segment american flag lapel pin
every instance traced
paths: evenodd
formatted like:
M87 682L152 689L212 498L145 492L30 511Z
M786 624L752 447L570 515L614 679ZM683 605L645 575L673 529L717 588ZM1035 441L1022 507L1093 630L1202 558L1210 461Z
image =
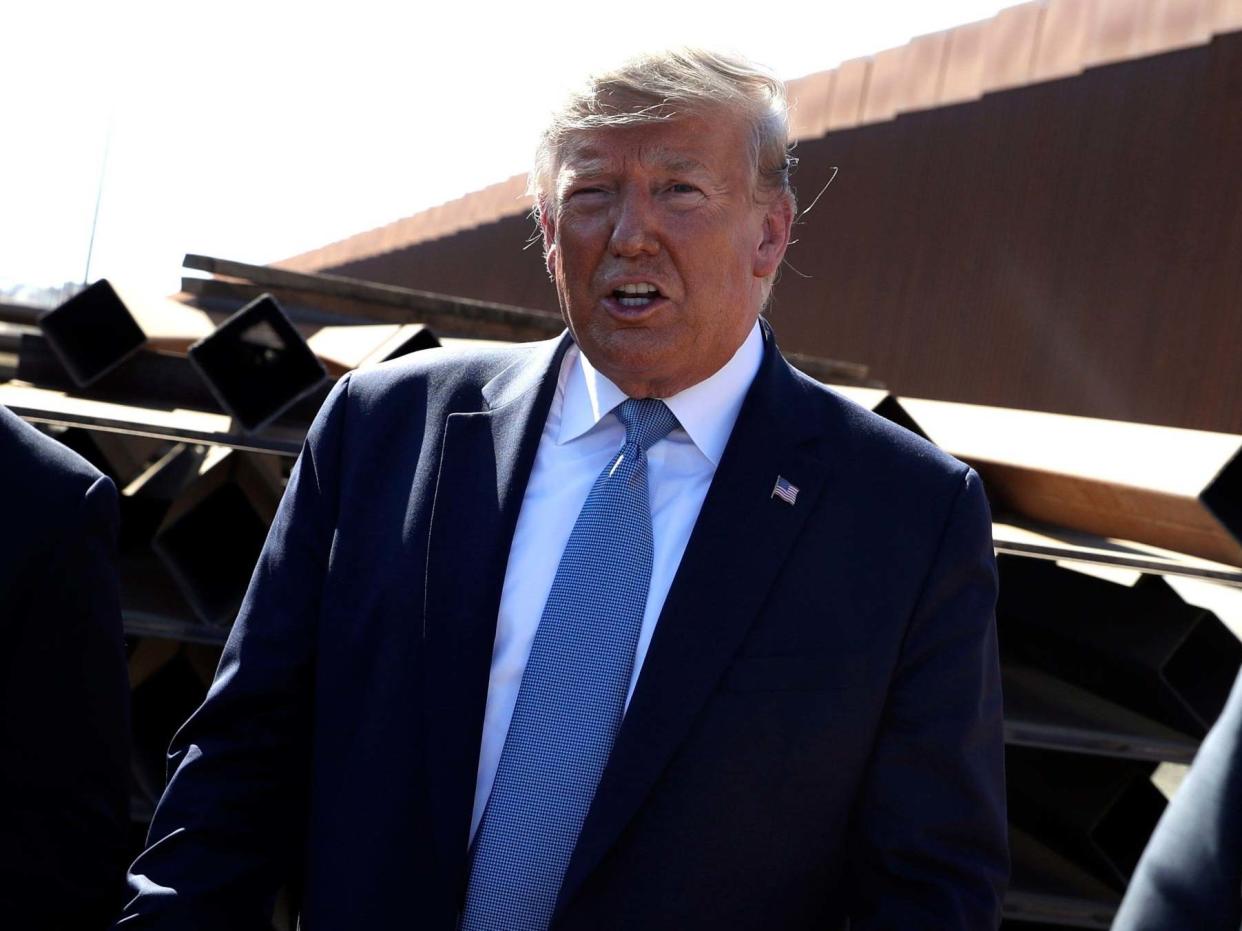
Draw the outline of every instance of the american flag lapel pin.
M799 489L783 477L778 475L770 497L777 498L791 506L795 505Z

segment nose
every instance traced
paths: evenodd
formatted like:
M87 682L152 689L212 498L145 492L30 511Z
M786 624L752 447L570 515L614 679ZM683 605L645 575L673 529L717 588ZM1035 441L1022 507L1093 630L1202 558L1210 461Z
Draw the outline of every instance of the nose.
M659 250L658 221L650 194L633 188L622 189L615 201L613 223L609 244L613 253L620 257L635 257L641 255L655 255Z

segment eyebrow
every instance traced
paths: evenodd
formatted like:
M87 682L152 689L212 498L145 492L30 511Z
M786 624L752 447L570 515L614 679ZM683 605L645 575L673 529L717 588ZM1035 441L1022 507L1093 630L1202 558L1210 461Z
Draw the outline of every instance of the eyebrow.
M664 167L675 172L708 172L707 166L699 160L687 155L679 153L669 153L662 159Z
M665 147L652 147L641 152L644 160L652 161L668 171L676 173L699 172L709 172L708 168L703 162L687 154L670 150ZM607 172L611 161L592 147L584 147L568 157L561 163L561 170L571 175L588 177Z

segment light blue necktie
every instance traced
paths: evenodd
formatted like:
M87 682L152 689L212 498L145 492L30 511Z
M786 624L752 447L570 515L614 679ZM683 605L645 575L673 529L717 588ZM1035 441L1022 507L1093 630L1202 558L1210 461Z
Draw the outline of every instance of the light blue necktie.
M533 643L490 795L475 841L462 931L542 931L548 927L562 880L620 725L652 574L653 542L647 471L647 450L678 424L663 401L628 399L616 411L626 430L625 444L596 479L565 546Z

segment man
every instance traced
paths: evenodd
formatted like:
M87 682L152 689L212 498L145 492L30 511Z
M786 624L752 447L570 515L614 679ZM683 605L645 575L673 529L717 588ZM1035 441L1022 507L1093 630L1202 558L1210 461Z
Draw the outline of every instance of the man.
M129 835L129 695L114 556L117 527L117 498L113 483L80 457L0 406L0 488L3 531L0 535L0 775L0 925L26 929L86 929L107 927L121 901Z
M1236 931L1242 928L1242 675L1238 676L1224 711L1204 741L1189 772L1165 812L1139 862L1113 926L1114 931L1160 931L1184 928L1199 931Z
M573 97L545 134L533 178L547 258L570 332L552 343L417 358L344 378L311 430L208 699L174 743L172 779L152 825L151 848L134 864L127 928L261 927L275 887L296 874L305 928L410 927L445 929L784 928L982 928L995 926L1006 868L999 683L992 616L995 582L987 505L974 473L907 433L844 401L787 367L759 315L788 244L793 213L782 86L744 61L687 51L637 59Z

